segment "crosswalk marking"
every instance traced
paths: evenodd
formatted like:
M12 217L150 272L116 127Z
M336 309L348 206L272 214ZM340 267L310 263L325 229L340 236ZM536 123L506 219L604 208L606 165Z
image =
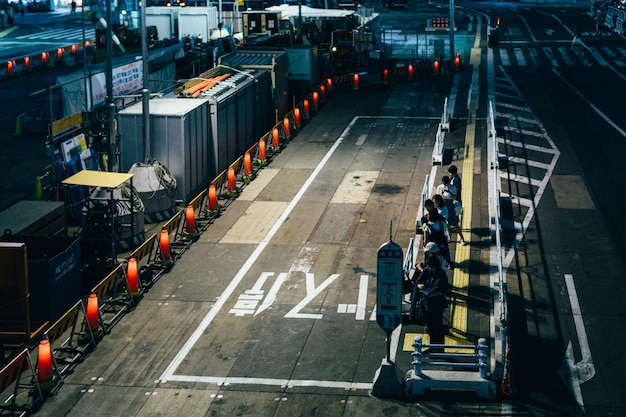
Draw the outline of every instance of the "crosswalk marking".
M548 64L554 67L573 67L614 66L622 68L626 68L626 47L579 47L572 50L569 46L551 46L540 47L520 48L521 47L500 48L494 56L498 57L502 66L540 66Z
M555 58L553 54L551 49L547 47L544 47L543 50L545 54L551 62L553 67L558 67L559 65L558 61Z
M517 61L519 66L526 66L526 62L522 51L521 48L514 48L515 57Z
M16 39L23 40L39 40L41 41L57 39L62 40L72 40L77 42L83 40L83 32L82 28L76 28L74 29L61 29L47 30L45 31L27 35L17 36ZM95 28L85 28L85 39L93 39L95 36Z
M507 50L504 49L500 49L500 56L502 64L503 65L510 65L510 61L508 55Z

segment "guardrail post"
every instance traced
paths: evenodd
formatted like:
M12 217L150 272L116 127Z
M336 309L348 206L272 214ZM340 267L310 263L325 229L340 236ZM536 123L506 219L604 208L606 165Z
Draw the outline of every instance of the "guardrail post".
M421 375L422 373L421 367L422 363L422 354L423 356L422 350L423 346L422 341L422 336L416 336L412 345L414 347L414 351L412 354L413 358L412 364L414 367L413 371L415 375Z
M444 100L443 109L441 120L441 126L442 130L446 131L450 131L450 126L448 108L448 99L447 96Z

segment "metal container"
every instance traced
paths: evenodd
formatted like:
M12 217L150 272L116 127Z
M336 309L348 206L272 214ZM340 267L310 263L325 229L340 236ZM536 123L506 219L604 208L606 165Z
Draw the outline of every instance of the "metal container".
M178 12L178 8L153 6L153 7L146 7L146 22L147 26L156 26L159 40L174 38L178 38L178 33L175 32L178 28L176 25L176 16Z
M210 125L208 99L176 98L169 97L150 100L151 157L163 163L175 177L177 182L176 198L185 201L199 192L216 171L213 161L212 136ZM134 163L145 160L144 152L142 121L142 103L138 102L120 111L118 115L120 136L121 170L126 173Z
M186 35L195 36L201 36L204 42L208 41L212 30L217 28L217 9L214 7L186 7L184 8L179 8L177 25L178 29L178 34L181 38Z

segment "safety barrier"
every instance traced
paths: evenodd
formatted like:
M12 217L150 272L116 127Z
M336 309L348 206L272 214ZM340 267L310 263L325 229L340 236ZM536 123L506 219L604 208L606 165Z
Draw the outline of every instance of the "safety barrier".
M0 370L0 393L5 393L13 384L13 388L8 394L0 403L0 412L21 413L20 416L28 414L37 409L44 399L43 393L37 379L36 369L33 363L28 349L23 349L9 363Z
M95 333L87 323L87 312L81 299L60 318L44 333L44 337L47 337L52 347L52 357L54 361L54 367L59 381L62 381L61 377L66 374L94 348L97 342ZM56 344L68 331L69 335L61 342ZM82 319L79 324L79 317L82 312Z
M432 154L432 165L443 165L443 157L445 145L445 133L442 128L441 124L439 124L435 138L435 142Z
M440 123L442 131L450 131L450 114L448 110L448 98L446 97L443 104L443 109Z
M495 244L497 268L496 275L492 280L494 315L500 320L494 320L492 332L495 336L495 346L496 364L494 377L501 380L500 390L504 397L511 397L513 393L513 384L511 378L510 348L508 330L507 288L502 261L503 257L502 250L500 212L500 193L499 162L498 141L495 120L495 113L492 102L489 102L487 121L488 141L491 148L490 156L491 180L495 191L493 199L490 203L490 209L492 220L492 234Z
M424 395L426 390L446 390L453 389L467 391L474 391L479 397L488 398L495 398L496 388L494 382L489 379L488 366L489 349L485 338L480 338L477 345L456 345L434 344L422 344L422 336L416 336L412 345L414 348L412 364L414 368L407 373L405 383L405 391L408 396ZM470 351L467 353L445 353L445 349L452 349ZM474 370L478 372L459 372L459 370L466 371ZM435 368L448 368L444 370Z

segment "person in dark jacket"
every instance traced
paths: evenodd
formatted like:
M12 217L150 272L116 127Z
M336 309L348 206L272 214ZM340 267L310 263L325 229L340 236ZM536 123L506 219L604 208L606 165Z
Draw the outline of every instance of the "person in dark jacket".
M450 289L449 282L446 273L441 267L439 258L435 256L430 256L426 262L426 268L421 272L415 284L422 294L423 306L426 317L426 323L427 329L430 339L430 344L444 344L444 337L443 314L448 306L447 296ZM444 349L431 349L431 352L442 351Z

